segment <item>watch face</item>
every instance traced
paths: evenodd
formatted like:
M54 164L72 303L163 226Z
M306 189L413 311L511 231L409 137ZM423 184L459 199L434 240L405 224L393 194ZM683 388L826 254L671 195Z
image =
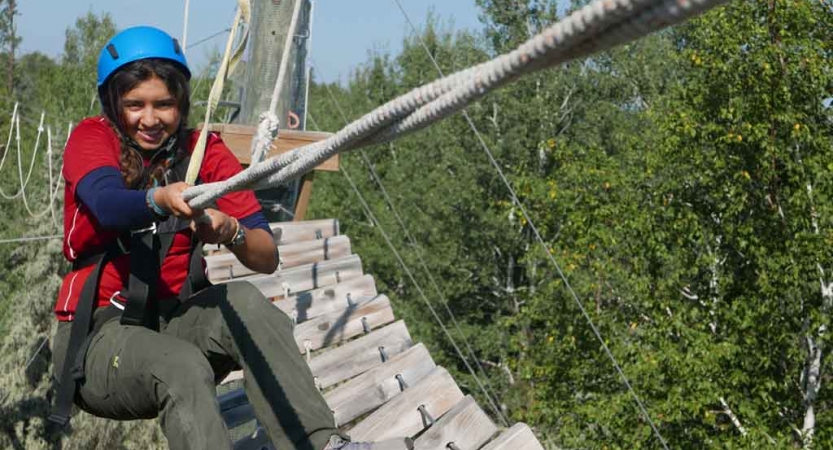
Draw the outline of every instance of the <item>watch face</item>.
M232 245L235 246L241 244L246 241L245 240L245 231L241 226L238 230L237 234L235 236L232 241Z
M245 230L242 226L238 228L237 232L234 236L226 245L226 247L231 248L239 245L245 241Z

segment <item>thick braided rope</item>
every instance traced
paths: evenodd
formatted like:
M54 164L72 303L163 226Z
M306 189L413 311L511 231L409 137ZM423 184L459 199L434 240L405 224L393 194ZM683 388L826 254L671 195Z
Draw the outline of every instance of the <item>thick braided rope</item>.
M388 142L405 134L416 131L460 110L493 90L506 84L525 74L557 65L629 42L663 28L686 20L722 3L727 0L597 0L551 26L516 49L487 62L461 71L416 89L379 107L325 140L295 150L249 168L229 180L190 188L184 192L184 197L192 207L204 207L227 192L247 188L261 189L270 186L279 185L304 174L337 153L376 143Z
M625 1L614 2L596 2L573 14L579 20L562 22L562 27L556 25L514 51L486 64L474 68L473 82L466 83L447 93L367 140L339 151L344 151L366 145L387 142L403 135L423 128L463 108L492 90L510 82L523 74L561 63L632 40L673 23L679 22L699 13L719 2L701 1L687 4L674 1L666 1L647 9L633 17L632 5ZM257 183L254 187L259 188L288 181L301 175L330 157L336 152L328 152L318 155L311 152L303 154L305 158ZM611 23L595 19L606 13L609 20L615 19L618 11L620 19L623 13L631 13L629 20L603 28ZM599 33L593 39L587 39L586 34Z
M206 184L192 187L184 192L184 197L193 207L203 207L209 204L215 199L229 192L247 187L251 183L276 172L298 158L303 152L338 151L343 148L347 148L378 130L413 111L426 102L435 99L452 88L459 79L463 79L474 68L470 68L416 89L381 106L350 124L329 138L291 151L264 161L223 182ZM202 198L195 198L202 195Z

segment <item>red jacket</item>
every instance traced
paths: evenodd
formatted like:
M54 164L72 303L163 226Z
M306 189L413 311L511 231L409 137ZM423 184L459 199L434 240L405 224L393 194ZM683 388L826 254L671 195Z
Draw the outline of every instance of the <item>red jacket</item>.
M63 174L65 180L64 231L63 253L70 262L101 252L111 245L120 233L102 228L85 205L81 204L76 197L75 190L80 180L91 171L106 166L119 167L120 142L104 117L94 117L83 120L71 133L65 150ZM173 298L177 296L187 276L191 234L190 228L177 233L163 263L155 297L161 299ZM210 133L207 141L205 156L198 176L202 182L213 182L228 179L242 170L240 163L216 133ZM126 285L129 275L129 263L127 254L116 258L103 268L98 291L98 307L109 305L111 297L119 296ZM95 264L67 274L64 278L55 307L55 313L59 321L71 321L84 283ZM251 215L261 209L252 191L242 191L229 194L217 200L217 207L223 212L238 219ZM191 134L189 145L192 150L199 135L196 131Z

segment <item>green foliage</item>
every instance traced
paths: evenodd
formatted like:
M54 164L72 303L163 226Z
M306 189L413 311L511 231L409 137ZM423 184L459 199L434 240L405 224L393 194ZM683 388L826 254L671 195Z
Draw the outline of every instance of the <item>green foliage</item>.
M830 123L832 15L824 2L737 1L686 25L571 65L520 80L467 109L577 296L567 290L523 215L514 204L462 118L455 117L393 144L366 151L422 253L411 247L357 153L341 160L432 302L439 301L422 269L420 254L440 287L510 418L531 423L544 441L566 448L658 448L658 441L577 306L581 303L671 447L780 448L804 443L801 431L807 411L808 337L822 346L825 378L829 347L820 327L828 326L829 307L818 282L829 283L831 230ZM405 274L339 173L319 177L312 213L319 217L338 217L382 290L390 294L418 340L423 340L485 408L487 403ZM313 85L311 113L323 129L336 130L345 123L329 96L330 89L349 120L437 75L416 37L411 37L397 56L375 55L344 86ZM512 48L554 17L554 2L482 2L485 35L455 34L430 22L421 35L447 73ZM816 448L830 447L830 391L823 386L814 402ZM434 303L448 326L450 318ZM746 435L730 420L733 413Z
M469 359L510 420L529 422L549 448L660 448L658 441L584 316L591 319L671 448L779 448L807 445L802 432L809 405L815 410L814 447L832 447L828 354L831 298L819 284L830 284L833 232L831 126L833 15L825 3L788 0L739 0L685 25L567 66L521 79L467 109L530 217L517 207L461 115L394 143L344 155L341 162L465 355L469 344L485 374ZM0 447L47 448L55 438L44 431L49 367L47 351L36 352L43 338L51 335L53 298L65 266L58 241L0 247L3 325ZM497 420L485 396L364 209L341 173L319 174L310 215L337 218L381 291L389 295L416 340L427 343L435 359ZM23 116L34 121L43 109L58 143L68 122L96 112L94 81L97 50L116 29L110 18L87 14L68 32L64 55L58 62L36 52L17 58L14 93L1 103L10 112L13 98L27 100ZM331 131L375 107L438 76L418 37L410 36L398 55L373 54L345 85L311 85L310 123ZM480 0L484 31L456 33L432 19L419 34L446 74L512 48L555 18L557 3L541 0L505 2ZM61 441L68 448L158 448L164 441L155 424L101 421L82 414L75 419L72 437ZM8 221L1 238L61 232L46 219ZM806 398L812 341L822 351L821 388L816 398ZM30 187L34 210L46 204L46 160L39 156ZM370 161L418 247L412 246L365 165ZM0 180L4 193L17 190L16 153L10 153ZM31 158L37 123L22 122L24 162ZM206 97L213 76L210 68L193 82L195 104ZM0 202L4 217L25 218L25 208L18 202ZM440 301L446 301L458 324L454 324ZM197 105L191 122L203 120ZM8 119L0 117L0 130L8 129ZM529 217L545 243L540 246Z

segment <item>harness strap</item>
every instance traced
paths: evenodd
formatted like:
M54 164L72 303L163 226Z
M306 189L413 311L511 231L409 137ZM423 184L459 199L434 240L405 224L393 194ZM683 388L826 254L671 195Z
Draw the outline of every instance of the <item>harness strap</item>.
M111 260L118 256L129 253L123 242L124 238L122 235L116 238L116 242L102 252L83 255L71 262L71 271L77 271L82 269L99 263L108 251L113 251Z
M202 242L192 236L191 248L189 258L189 267L187 277L180 291L179 300L184 301L188 299L191 295L208 286L209 283L207 279L200 255L202 248Z
M73 263L73 271L92 265L96 265L83 285L77 305L64 360L57 382L55 402L48 420L63 429L69 423L73 402L79 382L83 381L85 357L90 338L97 330L92 327L93 316L97 306L99 282L102 271L108 262L125 253L122 245L120 240L104 252L88 256ZM112 316L108 318L100 317L102 324L121 313L121 324L144 326L154 330L159 330L159 301L150 295L157 284L162 263L174 239L175 232L157 233L156 226L130 234L130 272L127 304L123 312L115 308L110 308ZM208 285L199 254L202 248L201 242L192 237L188 275L178 296L181 302Z
M159 308L158 299L151 296L152 290L156 289L160 275L161 266L173 241L175 233L157 233L157 228L154 226L149 229L131 233L130 244L130 274L129 274L127 303L120 320L121 324L126 325L144 326L153 330L159 330Z
M80 368L77 363L79 351L84 345L91 330L92 317L97 305L97 294L101 272L104 266L118 254L119 246L112 246L102 255L83 286L75 312L75 318L71 327L70 335L62 368L58 379L54 406L48 420L58 425L62 428L69 422L73 401L78 383L83 377L83 358L81 358Z

